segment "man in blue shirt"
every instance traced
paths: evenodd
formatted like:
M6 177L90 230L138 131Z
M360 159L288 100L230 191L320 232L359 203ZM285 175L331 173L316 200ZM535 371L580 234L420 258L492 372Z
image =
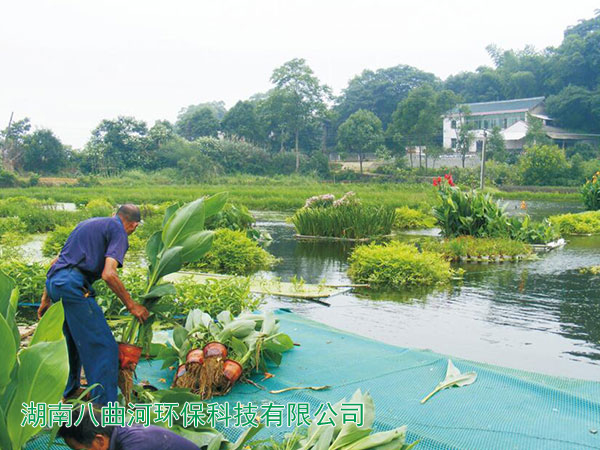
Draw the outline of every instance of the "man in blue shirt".
M161 427L153 426L144 427L139 425L130 427L106 426L101 426L100 415L94 411L94 422L86 411L73 410L73 423L79 422L78 425L69 427L63 426L59 429L58 436L63 438L69 447L76 450L200 450L199 446L169 430ZM79 421L80 414L84 414L83 418Z
M91 285L97 280L102 278L128 309L130 313L142 322L148 318L149 313L145 307L133 301L118 275L117 268L122 266L128 247L128 235L134 232L140 221L140 209L132 204L121 205L115 216L92 218L79 223L69 236L59 255L53 262L47 274L46 285L38 312L38 318L42 316L52 303L62 300L65 318L63 330L67 342L70 370L68 381L64 393L65 398L75 394L80 386L81 366L84 369L88 385L99 384L91 393L96 402L102 405L117 401L118 363L118 347L101 309L94 299L95 293Z

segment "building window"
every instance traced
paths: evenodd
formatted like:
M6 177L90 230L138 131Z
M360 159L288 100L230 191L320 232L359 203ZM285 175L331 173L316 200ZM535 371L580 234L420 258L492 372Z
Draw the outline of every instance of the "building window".
M476 143L476 151L481 152L483 148L483 141L481 140L477 140Z
M457 140L456 138L452 138L451 141L451 147L452 149L456 149L457 145Z
M487 129L488 127L488 120L484 120L483 122L484 126L484 129Z
M507 118L504 118L503 121L503 128L505 128L506 130L508 122Z
M451 127L452 129L456 129L457 125L456 120L452 120L451 123Z

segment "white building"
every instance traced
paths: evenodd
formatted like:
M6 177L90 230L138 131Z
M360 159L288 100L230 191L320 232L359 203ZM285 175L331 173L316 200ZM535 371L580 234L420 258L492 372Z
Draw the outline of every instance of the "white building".
M600 140L600 135L594 134L588 134L572 132L553 126L553 119L546 115L544 103L544 97L529 98L490 102L471 103L467 104L470 112L465 121L471 124L474 137L473 142L468 151L472 152L481 151L485 139L494 127L500 127L507 150L521 150L525 143L525 138L528 128L527 117L530 115L541 120L547 136L563 148L583 141L597 144ZM457 106L445 115L443 121L443 147L447 149L456 149L457 134L461 121L465 120L461 115Z

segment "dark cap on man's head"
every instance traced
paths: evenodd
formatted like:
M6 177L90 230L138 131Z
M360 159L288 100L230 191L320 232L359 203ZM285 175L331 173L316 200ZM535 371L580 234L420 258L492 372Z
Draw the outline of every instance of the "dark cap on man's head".
M141 215L139 207L133 204L123 204L118 208L117 214L126 220L130 222L141 222Z

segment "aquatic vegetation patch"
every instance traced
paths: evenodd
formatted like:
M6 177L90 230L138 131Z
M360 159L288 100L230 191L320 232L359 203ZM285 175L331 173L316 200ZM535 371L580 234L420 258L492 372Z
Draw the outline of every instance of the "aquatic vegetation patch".
M425 250L420 252L415 246L395 241L383 244L373 244L356 247L349 259L350 267L347 274L357 283L368 283L374 288L385 288L396 289L405 287L430 286L448 283L455 274L449 263L441 254Z
M525 257L532 254L532 250L531 245L519 241L502 238L477 238L470 236L460 236L452 239L445 239L441 241L431 240L424 240L420 245L428 251L439 253L445 258L450 261L469 260L486 260L492 262L498 262L508 260L512 260L518 257Z
M436 221L435 217L418 210L404 206L399 208L396 208L395 213L394 229L402 230L415 229L422 229L431 228L436 225Z
M219 229L214 232L214 237L212 246L209 252L202 258L189 266L206 272L240 275L248 275L261 270L268 270L277 260L256 242L248 237L245 232L226 229Z
M550 222L558 228L562 234L573 235L600 234L600 211L587 211L589 212L564 214L552 216L549 218Z
M297 211L291 219L299 235L306 236L357 239L371 238L390 234L395 220L395 209L385 206L363 205L353 192L348 192L338 200L331 194L310 198L306 201L305 206Z
M590 180L587 180L585 184L581 188L581 192L583 197L583 201L586 209L590 210L595 211L600 209L600 179L597 177L600 177L600 171L597 171Z

